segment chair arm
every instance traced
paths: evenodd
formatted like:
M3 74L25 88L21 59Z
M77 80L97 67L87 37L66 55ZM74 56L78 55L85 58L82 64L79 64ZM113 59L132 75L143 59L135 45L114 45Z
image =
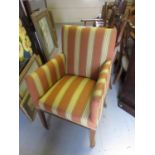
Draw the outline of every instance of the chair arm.
M109 85L111 69L112 64L112 60L107 60L102 66L100 71L98 79L96 83L94 93L93 91L93 96L90 108L90 118L92 122L97 123L97 122L99 119L100 114L102 109L104 100L107 93L107 92Z
M64 76L65 72L65 58L63 53L56 55L55 57L50 60L45 64L39 68L34 72L30 74L27 75L26 78L25 77L27 87L30 94L34 103L37 104L39 98L53 85L63 76Z

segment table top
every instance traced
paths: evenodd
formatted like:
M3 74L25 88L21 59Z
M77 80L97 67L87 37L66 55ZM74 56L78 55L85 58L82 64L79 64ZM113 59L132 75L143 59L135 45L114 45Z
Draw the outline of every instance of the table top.
M99 18L92 18L90 19L81 19L82 22L89 21L103 21L103 19Z

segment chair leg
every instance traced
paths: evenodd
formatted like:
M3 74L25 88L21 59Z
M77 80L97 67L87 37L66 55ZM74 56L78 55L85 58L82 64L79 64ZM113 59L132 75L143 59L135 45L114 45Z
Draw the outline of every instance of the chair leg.
M38 110L38 114L40 118L42 125L47 129L48 129L48 125L46 119L44 112L40 110Z
M90 130L90 146L92 149L95 145L95 135L96 131L91 129Z
M121 67L118 73L115 77L113 83L113 84L117 83L115 82L118 81L120 77L123 70L123 68Z
M111 90L112 88L112 80L110 76L109 87Z
M121 66L121 57L118 53L117 56L118 57L116 61L115 59L116 63L115 61L116 66L114 68L114 73L116 73L119 69L120 64Z
M108 107L107 106L106 97L104 103L104 108Z

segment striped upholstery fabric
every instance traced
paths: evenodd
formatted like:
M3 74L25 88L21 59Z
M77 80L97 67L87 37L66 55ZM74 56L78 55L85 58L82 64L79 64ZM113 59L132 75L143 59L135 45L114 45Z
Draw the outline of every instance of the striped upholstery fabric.
M52 87L47 92L44 96L41 97L37 106L41 109L48 112L52 113L66 119L82 125L91 128L95 128L95 124L92 124L89 119L90 111L90 105L93 92L96 82L96 81L87 78L83 78L78 76L72 76L66 75L60 80Z
M35 104L36 108L40 109L47 112L52 113L58 116L92 129L96 129L99 120L103 105L103 101L107 92L107 87L109 83L112 62L114 54L114 50L116 35L116 29L102 28L89 27L75 26L70 26L66 25L68 26L63 26L62 33L62 44L63 54L60 54L53 59L31 74L26 77L26 81L28 89Z
M99 77L96 83L94 90L92 101L90 109L90 117L92 121L93 122L97 122L99 120L99 116L100 116L103 105L103 101L107 92L109 84L110 74L111 70L112 62L111 60L107 60L103 65L101 68L99 75Z
M108 59L113 59L116 36L116 29L104 28L92 27L76 26L64 25L62 29L62 49L65 55L66 59L66 73L68 74L81 76L90 78L96 80L97 80L98 75L100 66Z
M26 81L28 88L29 91L32 97L33 102L36 103L37 103L38 99L43 95L44 95L46 91L60 79L65 73L65 61L64 54L59 54L53 59L52 59L47 63L41 67L31 74L26 77Z

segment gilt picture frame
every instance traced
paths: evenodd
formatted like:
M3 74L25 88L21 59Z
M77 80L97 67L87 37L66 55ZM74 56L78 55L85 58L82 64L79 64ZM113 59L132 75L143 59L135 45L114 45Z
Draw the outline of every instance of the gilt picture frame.
M52 53L54 50L54 49L58 47L57 41L57 37L56 32L55 25L52 14L48 9L43 9L45 10L40 10L35 12L31 15L32 21L36 30L38 38L43 49L44 54L45 53L47 59L48 61L51 57Z

